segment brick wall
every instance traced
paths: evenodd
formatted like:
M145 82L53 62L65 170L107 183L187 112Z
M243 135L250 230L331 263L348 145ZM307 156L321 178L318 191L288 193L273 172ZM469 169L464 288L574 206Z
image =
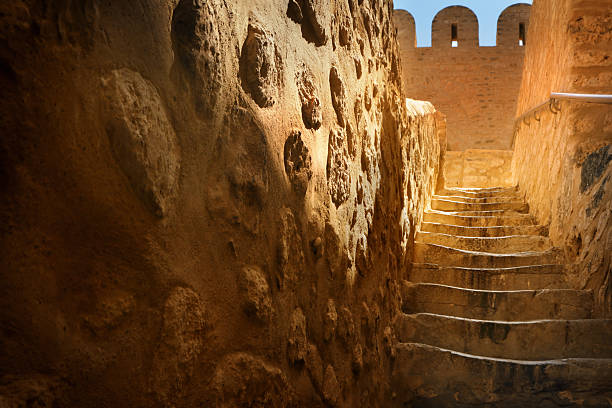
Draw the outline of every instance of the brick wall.
M519 46L519 28L522 23L527 34L530 8L528 4L517 4L506 9L498 18L498 47L478 47L478 21L472 10L459 6L448 7L437 14L432 24L432 47L415 47L414 20L410 14L403 10L395 10L394 17L398 32L402 64L404 91L409 98L431 101L437 109L446 115L448 127L447 133L449 150L483 149L510 149L512 139L517 100L523 71L524 48ZM456 25L457 47L451 47L452 25Z

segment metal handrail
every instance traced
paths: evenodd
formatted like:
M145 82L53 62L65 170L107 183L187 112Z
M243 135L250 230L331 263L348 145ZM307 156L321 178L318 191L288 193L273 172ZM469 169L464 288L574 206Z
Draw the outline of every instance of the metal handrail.
M602 94L587 94L565 93L559 93L553 92L551 94L551 98L558 99L572 100L576 100L588 103L593 103L612 104L612 95Z
M549 99L533 108L520 116L515 121L512 145L513 147L520 123L530 124L531 116L537 121L540 122L541 112L547 107L552 113L556 114L561 111L561 100L573 100L586 103L612 104L612 95L604 94L584 94L568 93L552 92Z
M533 114L535 114L542 110L544 107L548 106L553 113L558 113L561 107L557 101L564 100L574 100L582 102L589 103L612 104L612 95L602 94L586 94L568 93L552 92L549 99L528 111L516 119L515 124L517 125ZM539 117L535 119L539 121Z

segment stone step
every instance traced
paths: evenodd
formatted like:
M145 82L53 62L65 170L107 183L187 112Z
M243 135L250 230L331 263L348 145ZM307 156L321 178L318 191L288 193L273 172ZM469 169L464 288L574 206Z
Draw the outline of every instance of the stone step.
M416 235L416 242L439 245L449 247L468 250L484 252L505 253L510 253L532 251L545 251L551 248L552 246L549 238L536 235L515 235L500 237L467 237L421 231Z
M442 200L447 200L460 202L465 203L471 203L480 204L493 203L518 202L524 202L518 195L504 196L480 197L469 197L457 195L441 195L437 194L432 197L433 200L437 199Z
M544 226L538 225L506 226L472 227L438 223L432 222L422 222L420 231L470 237L497 237L515 235L533 235L548 236L548 228Z
M542 320L518 322L479 320L425 313L416 314L399 314L394 325L400 342L421 343L470 354L507 359L540 360L570 358L612 358L612 320L606 319L560 320Z
M506 215L498 213L493 213L489 212L489 216L478 216L454 212L443 212L434 210L430 210L424 212L424 222L437 223L461 226L476 227L503 226L513 226L536 225L534 218L530 214L513 213Z
M567 285L563 266L554 264L525 266L506 268L474 268L443 266L432 264L418 264L414 263L408 275L408 280L415 283L431 283L464 288L482 290L531 290L555 288L560 289L566 289Z
M568 289L554 289L503 291L493 291L479 290L425 283L413 283L404 281L402 287L402 311L409 314L416 313L429 313L477 319L490 320L517 321L552 319L565 319L569 320L590 318L593 300L592 292Z
M449 189L452 190L465 191L474 192L482 192L503 191L518 192L518 186L508 187L497 186L494 186L490 187L453 187Z
M430 212L437 212L442 214L463 216L474 217L522 217L520 216L532 218L529 214L522 213L512 210L473 210L451 211L434 210L430 210Z
M392 387L396 391L395 406L429 407L470 407L481 406L505 408L578 406L583 407L609 407L612 396L612 359L569 359L532 361L488 358L416 343L400 343L395 347L396 355L392 371Z
M506 253L501 254L497 253L473 251L426 243L416 242L414 250L414 263L431 263L448 266L460 266L476 268L486 267L487 268L498 268L559 263L558 261L561 257L561 253L559 249L555 248L545 251Z
M478 198L501 197L511 197L515 200L519 201L523 199L522 198L517 188L502 188L480 189L447 188L437 192L437 195L450 196L459 196L469 198Z
M529 206L525 202L519 201L498 202L492 203L469 203L445 199L433 199L431 203L431 208L436 210L445 211L476 211L509 210L521 213L527 213L529 210Z

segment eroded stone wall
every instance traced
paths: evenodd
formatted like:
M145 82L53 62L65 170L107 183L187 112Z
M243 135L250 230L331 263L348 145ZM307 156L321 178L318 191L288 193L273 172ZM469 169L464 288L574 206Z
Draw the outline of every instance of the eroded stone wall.
M568 277L575 287L593 289L596 302L596 315L612 316L612 106L608 105L565 101L556 103L519 123L515 137L515 150L512 167L515 179L530 205L531 210L543 224L549 225L551 239L555 245L564 248L569 267ZM528 37L542 39L528 43L524 75L519 101L518 116L548 100L551 92L566 92L612 94L610 71L612 64L612 1L551 0L535 0L533 6L532 19Z
M432 47L415 47L415 29L413 16L404 10L395 10L394 17L397 25L403 72L404 89L409 98L431 101L437 109L447 116L448 128L448 150L484 149L503 150L511 149L514 121L522 74L525 47L519 46L519 28L521 23L528 29L530 5L518 4L506 9L500 16L498 22L498 41L496 47L478 47L478 21L475 14L465 7L455 6L444 9L435 17L432 26ZM458 47L451 47L452 24L457 26Z
M213 1L188 0L109 2L90 0L78 2L22 0L0 4L0 72L2 131L0 146L2 279L0 285L0 406L23 406L35 400L41 406L73 407L114 406L267 406L385 406L390 397L388 375L395 339L391 321L399 309L399 284L405 263L411 259L413 236L434 187L440 159L439 132L442 120L430 105L414 103L407 107L400 86L401 70L390 1L335 0Z

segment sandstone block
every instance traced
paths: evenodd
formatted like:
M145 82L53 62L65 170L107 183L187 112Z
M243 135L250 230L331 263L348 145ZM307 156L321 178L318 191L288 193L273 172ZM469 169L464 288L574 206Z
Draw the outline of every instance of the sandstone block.
M303 248L303 242L298 230L293 213L289 209L285 209L281 215L280 238L278 250L278 258L280 274L279 279L280 286L284 289L295 285L302 277L305 266L305 258Z
M292 312L290 323L290 330L288 340L288 345L287 349L289 361L294 364L299 364L304 362L308 354L308 342L306 332L306 319L301 309L297 308Z
M321 390L323 386L323 374L324 376L323 367L323 362L320 355L319 351L315 345L309 344L308 347L308 352L305 363L307 369L312 382L316 389Z
M204 337L207 326L207 318L203 303L199 295L191 289L183 287L175 287L168 296L165 302L163 310L163 323L161 331L161 338L154 356L150 384L150 390L160 402L165 403L181 395L185 386L189 382L199 355L204 347Z
M327 173L328 185L333 202L338 207L348 199L350 195L351 176L349 166L349 155L345 130L341 128L331 130L329 138L328 150Z
M354 57L354 61L357 79L361 79L363 71L362 63L361 58L357 57Z
M311 158L308 149L303 141L299 130L293 130L285 143L284 150L285 172L289 178L295 192L302 197L306 194L310 180L312 177Z
M276 101L282 66L280 58L280 54L277 53L275 44L274 37L260 25L256 23L249 24L247 37L243 45L240 60L240 74L243 88L249 93L258 105L262 108L273 106Z
M223 358L218 364L212 379L210 387L214 396L210 406L222 408L229 408L241 406L248 407L261 407L282 408L295 406L295 397L293 389L281 369L266 362L261 358L247 353L234 353Z
M336 113L338 122L341 127L346 127L347 92L343 81L340 76L336 67L332 67L330 71L330 86L332 98L332 104Z
M8 375L0 376L0 406L4 408L41 407L52 407L61 404L62 398L68 388L58 378L37 374L24 376Z
M324 325L324 340L329 342L334 338L336 330L337 325L338 315L336 309L335 302L333 299L329 299L328 302L323 321Z
M352 24L351 19L349 15L342 15L338 24L339 25L338 32L338 40L340 45L344 47L349 46L352 39Z
M354 347L353 350L351 364L351 368L354 373L359 373L363 368L363 350L361 344L357 343Z
M326 257L329 263L330 269L330 273L332 277L341 276L345 272L349 262L348 257L348 252L346 246L342 241L336 229L329 221L325 226L324 236Z
M319 98L318 98L313 76L309 69L305 68L298 74L297 80L300 99L302 106L302 119L307 129L312 129L316 130L320 128L322 120L322 110Z
M308 25L307 30L311 31L314 41L313 41L316 45L321 46L326 44L328 40L328 33L331 21L331 15L329 5L323 0L303 0L303 12L306 22Z
M193 80L196 109L206 117L211 117L214 112L216 106L227 75L223 60L226 49L227 40L222 34L229 31L227 9L221 0L206 1L180 0L173 12L172 23L173 44L177 57Z
M246 266L241 271L239 279L239 285L241 292L243 309L247 315L255 317L263 322L269 321L273 312L272 302L270 293L270 289L266 279L263 273L258 267L250 266Z
M168 119L161 98L154 85L138 73L125 68L113 71L102 80L106 99L107 117L107 132L115 160L129 181L132 188L143 202L158 216L162 217L168 213L172 201L177 192L180 167L180 158L179 149L174 130Z
M355 326L352 313L347 307L342 307L340 310L339 315L337 331L338 336L345 344L349 344L355 336Z
M323 388L323 395L325 400L332 406L337 406L340 401L341 395L341 390L340 385L338 382L334 368L329 364L325 370Z
M135 304L135 300L133 296L122 291L112 291L109 293L99 293L96 297L98 300L94 311L84 317L85 326L89 328L95 335L102 336L106 335L108 331L115 328L134 310Z

